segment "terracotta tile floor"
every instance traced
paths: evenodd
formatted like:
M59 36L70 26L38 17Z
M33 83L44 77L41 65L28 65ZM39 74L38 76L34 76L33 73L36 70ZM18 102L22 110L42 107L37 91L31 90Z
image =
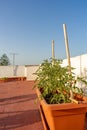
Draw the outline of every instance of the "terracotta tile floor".
M40 115L38 107L38 104L35 104L36 95L34 90L32 90L33 82L23 81L18 81L14 82L0 83L0 130L44 130L43 128L43 124L42 124Z
M38 104L35 103L36 95L35 91L31 89L33 88L31 87L35 84L31 81L18 81L14 82L0 83L0 130L44 130L40 115L38 107ZM84 130L87 130L87 126L86 127L86 129ZM86 122L87 122L87 119L86 117Z

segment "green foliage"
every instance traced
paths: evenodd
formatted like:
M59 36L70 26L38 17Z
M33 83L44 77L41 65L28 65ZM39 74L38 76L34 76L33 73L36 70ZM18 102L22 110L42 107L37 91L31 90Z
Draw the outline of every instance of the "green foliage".
M2 77L4 78L0 78L2 80L7 80L9 78L6 77Z
M68 65L67 67L61 67L62 61L63 60L59 60L55 59L54 60L50 59L48 60L44 60L44 61L40 66L38 70L37 70L35 74L37 75L37 77L35 81L35 83L36 83L34 87L38 87L40 90L42 94L42 98L43 96L47 102L47 103L51 104L62 103L70 102L69 97L70 99L70 89L73 93L77 93L81 94L83 93L82 90L76 87L76 82L77 82L75 78L74 74L70 73L72 74L69 73L69 69Z
M0 59L0 66L5 66L10 65L10 61L6 54L3 54Z

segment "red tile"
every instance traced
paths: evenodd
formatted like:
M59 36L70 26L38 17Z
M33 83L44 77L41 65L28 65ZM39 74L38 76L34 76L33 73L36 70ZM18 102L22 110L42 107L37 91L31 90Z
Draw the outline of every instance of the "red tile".
M0 130L44 130L43 127L42 121L41 120L40 113L38 108L38 104L35 104L36 94L34 90L32 90L32 88L34 84L32 81L16 81L14 82L0 83Z

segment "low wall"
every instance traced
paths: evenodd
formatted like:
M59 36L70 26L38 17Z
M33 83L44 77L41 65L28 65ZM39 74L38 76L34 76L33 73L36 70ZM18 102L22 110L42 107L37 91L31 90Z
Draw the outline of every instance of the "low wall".
M27 80L35 80L36 76L34 73L35 73L39 66L40 65L36 65L34 66L27 66L26 69L26 74Z
M73 67L74 68L73 72L78 76L78 75L83 76L87 76L87 63L86 58L87 60L87 54L83 54L85 55L82 55L70 58L71 63L71 67ZM64 61L63 59L63 66L69 65L68 64L68 62L66 58Z
M28 65L26 66L13 66L15 67L11 66L0 66L0 78L7 77L14 77L12 76L22 77L23 76L27 78L27 80L34 80L36 77L34 74L38 68L40 66L38 65ZM87 75L87 63L86 58L87 60L87 54L83 55L74 57L71 58L71 66L75 68L73 71L76 75L80 75L81 77L81 75L86 77ZM63 66L67 66L68 64L67 63L67 59L64 59L63 62Z
M16 76L19 77L17 76L21 77L25 75L25 66L13 66L15 67L11 66L0 66L0 78L7 77L12 77Z

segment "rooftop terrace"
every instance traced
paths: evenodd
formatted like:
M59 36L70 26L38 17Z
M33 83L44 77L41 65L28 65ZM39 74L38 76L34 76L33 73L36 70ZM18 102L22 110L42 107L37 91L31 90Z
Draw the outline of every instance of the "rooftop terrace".
M14 81L16 82L12 82L0 83L0 130L44 130L40 115L39 108L38 109L38 104L35 103L36 95L35 90L32 90L32 85L33 87L34 83L33 81ZM86 126L85 130L87 130L87 126ZM87 123L85 124L87 125Z
M23 81L18 81L14 82L0 83L0 130L44 130L43 127L41 120L40 113L39 114L38 104L35 104L34 100L36 99L36 95L34 90L32 90L33 82Z

